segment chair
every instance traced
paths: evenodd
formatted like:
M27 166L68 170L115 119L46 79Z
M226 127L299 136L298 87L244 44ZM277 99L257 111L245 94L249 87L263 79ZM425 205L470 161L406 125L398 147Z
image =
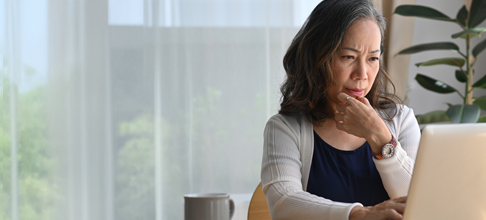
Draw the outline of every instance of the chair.
M271 220L271 218L269 210L265 196L262 189L262 184L260 181L260 184L259 184L254 192L249 205L248 216L248 220Z

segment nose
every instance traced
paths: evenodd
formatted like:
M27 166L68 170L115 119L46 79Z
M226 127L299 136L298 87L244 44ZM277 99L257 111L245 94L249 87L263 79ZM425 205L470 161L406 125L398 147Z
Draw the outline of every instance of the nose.
M357 64L354 69L352 74L351 77L354 80L367 80L368 76L367 74L368 70L368 68L366 62L360 61L361 62L357 62Z

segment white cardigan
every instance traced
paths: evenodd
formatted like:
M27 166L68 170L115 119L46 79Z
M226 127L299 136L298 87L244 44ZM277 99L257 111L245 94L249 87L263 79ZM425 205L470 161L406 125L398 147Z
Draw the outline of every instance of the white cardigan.
M294 115L290 116L278 114L271 117L266 125L264 133L264 149L263 153L261 177L263 188L269 207L272 219L304 219L309 220L313 219L330 220L348 220L351 209L356 206L361 205L360 203L349 203L335 202L306 192L313 154L314 145L313 126L304 115ZM420 130L414 115L413 110L405 106L397 106L400 111L393 119L393 123L385 121L390 132L398 141L393 158L379 160L373 159L382 179L385 188L390 198L407 195L420 138Z

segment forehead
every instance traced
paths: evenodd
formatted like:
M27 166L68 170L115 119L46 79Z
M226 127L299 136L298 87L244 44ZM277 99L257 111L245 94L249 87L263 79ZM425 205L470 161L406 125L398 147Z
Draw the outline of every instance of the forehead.
M377 23L374 19L362 19L356 21L352 23L346 32L341 46L350 46L369 47L373 47L380 46L381 42L381 31Z

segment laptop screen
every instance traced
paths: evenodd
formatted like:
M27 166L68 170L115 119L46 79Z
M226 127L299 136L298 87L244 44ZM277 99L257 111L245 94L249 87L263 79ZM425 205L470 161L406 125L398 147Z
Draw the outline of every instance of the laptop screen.
M455 219L482 220L486 219L486 123L482 124L451 124L429 125L423 129L419 148L410 187L404 216L404 220L437 219Z

